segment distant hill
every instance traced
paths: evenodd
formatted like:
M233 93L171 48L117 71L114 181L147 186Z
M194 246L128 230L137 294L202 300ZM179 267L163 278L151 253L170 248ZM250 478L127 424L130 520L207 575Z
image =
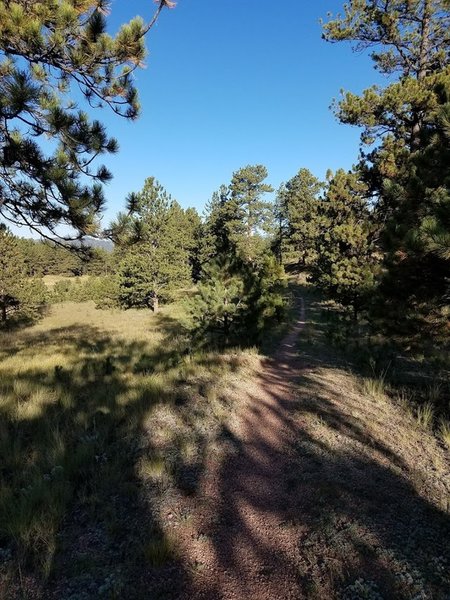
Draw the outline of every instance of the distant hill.
M112 240L95 238L90 236L85 236L81 241L71 242L71 245L79 246L83 246L91 248L101 248L105 250L111 252L114 247Z
M105 250L109 252L112 252L114 248L114 245L112 241L108 239L103 239L97 238L90 236L86 236L79 240L74 240L66 241L60 238L54 238L55 243L67 245L67 246L93 248L100 248ZM41 239L36 237L25 237L22 239L28 239L32 240L36 242L45 241ZM49 237L47 241L52 241Z

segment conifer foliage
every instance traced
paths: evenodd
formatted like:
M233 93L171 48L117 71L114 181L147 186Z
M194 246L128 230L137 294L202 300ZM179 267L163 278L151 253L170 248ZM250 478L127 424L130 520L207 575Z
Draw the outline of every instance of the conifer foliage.
M321 225L315 237L315 258L311 270L311 280L331 297L345 306L351 306L356 315L374 287L375 258L373 246L371 242L371 232L369 214L367 204L367 187L356 172L346 172L342 169L337 171L330 180L319 210Z
M188 305L193 323L194 341L200 345L207 345L211 343L219 343L219 345L226 345L238 338L245 326L245 318L249 309L247 284L245 274L226 256L222 255L209 263L204 273L203 280L198 287L198 294Z
M151 177L146 180L142 192L130 194L128 198L128 213L118 215L117 221L111 226L110 235L115 241L122 258L118 268L120 295L120 303L126 307L151 307L156 311L159 305L159 300L169 298L174 289L189 285L192 276L191 253L195 245L195 233L196 221L192 209L185 212L155 178Z
M333 17L324 25L324 38L332 42L349 41L358 49L370 49L376 69L390 77L387 87L372 86L359 95L348 92L335 107L338 120L362 128L361 170L374 204L374 212L380 228L380 249L385 259L378 304L384 303L389 310L379 311L382 321L404 333L412 327L421 332L426 325L429 332L439 329L447 336L450 310L448 284L450 272L448 259L449 227L448 183L449 148L448 111L450 92L449 32L450 26L450 6L447 0L418 0L408 1L352 0L344 6L344 14Z
M283 267L275 259L270 249L273 218L273 204L264 199L264 195L274 190L264 182L268 174L263 165L249 165L234 172L230 186L222 186L213 196L207 208L208 212L202 228L203 235L199 250L202 267L198 293L188 304L193 324L193 337L195 342L204 345L210 343L222 345L258 342L264 329L272 322L281 319L285 303L285 283Z
M11 317L32 318L36 316L37 312L45 297L45 286L39 278L28 278L25 259L17 239L5 228L0 228L0 322L4 325Z
M193 339L196 344L204 346L210 344L224 346L231 344L239 345L259 342L264 331L269 325L281 319L285 305L285 283L283 267L277 263L274 256L267 253L260 257L258 266L244 261L239 256L221 254L208 264L198 288L198 292L194 299L187 303L193 323Z
M273 228L273 206L271 202L265 199L265 195L273 191L272 187L264 181L268 175L267 169L262 165L247 165L233 173L232 180L228 186L223 185L213 195L207 207L206 221L203 228L203 239L199 249L202 262L206 263L218 254L226 253L231 256L238 255L244 262L248 260L253 261L257 260L268 246L268 239L267 234L271 233Z
M24 0L2 0L0 6L0 214L5 220L26 225L43 234L49 230L55 235L59 224L67 224L78 233L92 233L97 228L97 217L104 204L102 184L110 180L112 174L103 166L94 166L99 155L117 152L117 142L107 134L103 125L97 120L91 121L87 113L79 108L79 97L84 97L87 108L108 107L115 113L129 119L135 119L139 112L139 103L132 76L134 70L143 64L145 56L144 37L164 6L173 5L167 0L160 0L154 19L148 25L139 17L122 26L115 37L107 33L107 3L103 0L50 0L43 2Z
M279 223L277 244L280 249L284 247L287 252L291 252L302 266L311 265L317 257L316 248L316 240L323 220L320 209L321 205L319 197L323 185L307 168L301 168L296 175L280 188L277 199L278 223Z

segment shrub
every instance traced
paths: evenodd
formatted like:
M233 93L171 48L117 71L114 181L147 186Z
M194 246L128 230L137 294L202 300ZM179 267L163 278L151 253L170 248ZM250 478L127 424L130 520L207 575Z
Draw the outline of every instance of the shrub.
M90 277L82 282L80 279L58 281L53 288L50 295L51 301L55 303L68 301L77 302L95 301L97 308L110 308L118 306L118 285L115 276L108 277L104 276L102 277Z
M285 300L284 296L285 284L283 268L270 256L263 256L259 264L247 264L238 259L232 260L226 256L220 256L205 269L204 280L199 286L197 295L187 303L192 322L192 330L194 342L204 345L211 343L226 346L230 344L252 344L260 339L262 332L273 319L280 321L285 307Z

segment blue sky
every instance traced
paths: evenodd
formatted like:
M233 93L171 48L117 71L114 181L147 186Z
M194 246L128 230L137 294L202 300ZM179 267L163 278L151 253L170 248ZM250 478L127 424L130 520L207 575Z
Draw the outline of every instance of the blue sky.
M165 10L147 38L148 55L145 69L135 72L143 112L138 121L128 122L105 110L92 111L92 116L106 123L109 133L118 139L121 151L115 156L105 156L104 161L115 177L105 190L108 203L103 222L105 227L123 207L126 195L141 188L146 177L154 175L183 207L194 206L201 212L214 190L230 181L232 172L248 164L264 164L269 170L268 181L276 188L294 175L300 167L306 167L319 177L324 177L326 169L349 168L357 160L359 133L356 129L338 123L329 107L342 88L359 92L379 79L367 55L354 53L348 44L329 44L322 40L319 20L342 9L343 2L336 0L283 0L179 0L175 10ZM137 14L149 19L155 7L151 0L112 0L109 21L111 32Z
M180 0L175 10L164 10L157 25L146 39L149 52L146 68L136 74L143 113L137 122L128 123L106 112L96 115L107 123L109 132L119 140L120 153L104 161L114 174L114 180L107 187L108 208L103 221L106 225L123 206L127 192L140 190L146 176L155 176L184 207L194 206L201 211L215 189L229 182L232 172L244 165L262 163L269 169L269 182L275 187L292 177L300 167L306 167L322 178L327 169L348 168L357 160L359 132L355 129L338 123L329 107L333 97L338 97L342 88L358 92L378 79L367 56L353 52L348 44L329 44L322 40L319 19L342 9L342 2L331 0L304 1L300 0L209 0ZM110 23L112 31L135 14L149 17L154 8L150 0L129 2L114 0L111 5Z

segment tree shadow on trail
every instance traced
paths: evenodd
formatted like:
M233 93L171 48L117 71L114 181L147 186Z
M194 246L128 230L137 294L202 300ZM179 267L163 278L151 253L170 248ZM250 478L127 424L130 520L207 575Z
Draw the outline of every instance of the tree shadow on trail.
M21 352L38 353L42 361L2 367L0 419L0 558L0 597L67 600L82 598L176 599L279 598L334 598L344 592L348 598L408 598L417 597L448 598L450 518L421 484L419 471L412 476L410 466L389 439L369 433L342 389L339 393L321 374L332 363L323 355L297 359L292 339L286 354L267 360L256 386L246 388L248 401L241 434L224 422L215 435L223 449L211 487L205 491L203 484L208 475L209 439L202 412L218 408L230 411L225 398L215 399L216 383L225 369L231 373L239 369L239 357L202 356L200 382L193 377L196 365L188 362L177 365L176 326L172 321L162 326L163 338L151 351L144 343L119 341L94 327L74 327L25 335L23 344L3 349L2 357L18 360ZM216 582L173 549L161 509L159 492L164 484L180 492L200 515L207 504L201 532L214 557ZM188 442L197 448L194 458L187 456L184 437L170 438L170 483L143 478L139 465L143 458L155 459L157 430L146 420L152 408L159 408L164 419L166 406L190 435ZM59 363L48 362L56 344ZM363 578L362 591L354 587L357 578ZM240 378L233 393L243 393ZM201 398L202 406L192 401L192 397Z
M450 517L445 507L445 486L437 491L427 489L419 468L415 471L392 441L368 431L363 418L354 411L346 390L322 377L328 366L322 355L315 364L311 354L307 366L292 348L290 355L268 361L255 387L248 392L248 406L244 409L242 433L228 435L231 450L221 462L216 475L213 506L206 513L215 577L195 577L185 598L203 599L256 597L260 600L275 598L425 598L448 599L450 591Z

